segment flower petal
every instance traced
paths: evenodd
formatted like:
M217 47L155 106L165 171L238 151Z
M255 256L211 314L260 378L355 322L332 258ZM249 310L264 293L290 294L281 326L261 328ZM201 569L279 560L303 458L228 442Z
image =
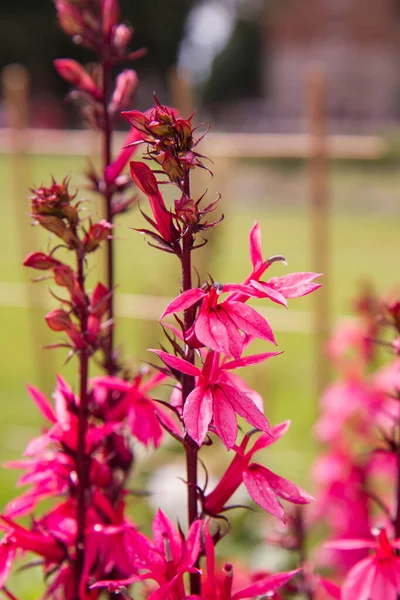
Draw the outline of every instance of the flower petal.
M168 305L163 313L160 318L160 321L165 317L171 314L183 311L190 307L203 298L207 295L205 291L199 288L195 288L185 291L177 297Z
M267 419L261 411L246 394L244 394L232 386L225 384L218 384L222 392L228 399L236 413L245 419L250 424L266 433L270 433L270 427Z
M198 368L187 361L176 356L161 350L150 349L147 351L153 352L161 358L165 364L178 371L185 374L194 376L198 376L202 373Z
M249 469L243 472L243 481L248 491L251 498L260 506L269 513L285 522L284 514L284 510L267 478L264 476L263 472L256 469Z
M53 409L45 395L32 385L28 384L27 387L29 393L31 397L42 413L50 422L55 423L57 422Z
M274 335L270 326L266 320L253 308L241 302L225 300L220 306L225 308L239 329L240 329L249 335L253 335L257 337L271 342L276 345Z
M214 417L213 421L218 435L228 450L235 444L238 430L237 419L234 409L225 394L221 391L220 387L215 386L213 395L214 403Z
M183 411L183 418L188 435L200 446L201 446L208 431L208 428L213 416L213 401L210 389L201 386L197 386L188 396L185 403Z
M232 596L232 600L240 600L246 598L252 598L267 594L269 592L273 592L287 583L292 577L298 573L302 569L297 569L292 571L279 573L271 576L266 577L257 581L253 584L239 591Z

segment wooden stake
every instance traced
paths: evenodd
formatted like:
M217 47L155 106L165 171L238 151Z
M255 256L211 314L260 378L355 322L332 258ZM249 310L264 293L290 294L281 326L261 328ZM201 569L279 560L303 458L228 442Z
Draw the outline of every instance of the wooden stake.
M17 64L10 64L3 69L1 78L6 110L6 117L8 128L12 183L12 202L18 235L19 249L18 260L21 264L26 255L34 250L36 246L35 235L29 221L27 214L29 190L32 178L32 172L27 141L28 121L29 73L23 65ZM34 300L39 291L31 289L34 284L28 282L25 287L26 305L28 309L30 322L32 343L32 353L36 362L38 382L42 389L48 388L49 380L46 374L52 371L48 356L44 361L43 351L37 350L47 342L43 338L43 329L34 312L36 306Z
M307 80L307 99L308 123L310 135L309 162L310 210L310 232L312 259L312 267L315 272L323 273L322 286L313 296L315 316L314 328L315 332L316 373L316 391L319 397L325 388L329 380L329 366L325 352L325 347L330 331L329 279L330 267L329 195L328 188L328 172L326 138L325 102L326 82L323 70L316 66L309 72Z

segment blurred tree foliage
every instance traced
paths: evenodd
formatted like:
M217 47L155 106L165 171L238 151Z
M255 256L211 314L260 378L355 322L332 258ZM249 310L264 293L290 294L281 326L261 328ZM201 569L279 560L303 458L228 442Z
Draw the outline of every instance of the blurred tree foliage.
M213 63L212 72L202 89L202 99L205 104L211 103L228 102L260 95L261 45L261 33L258 21L246 19L238 19L230 40L222 52L217 55Z
M39 90L55 91L62 96L67 88L54 72L51 61L57 57L72 57L89 62L93 57L91 53L72 44L69 38L63 33L58 25L54 6L52 0L0 0L0 68L12 62L19 62L27 66L31 73L31 82L33 94ZM169 67L175 63L180 40L183 36L186 16L197 0L154 0L143 2L132 0L120 0L122 16L135 28L136 33L132 45L133 49L145 46L149 54L134 65L140 76L148 73L163 80Z

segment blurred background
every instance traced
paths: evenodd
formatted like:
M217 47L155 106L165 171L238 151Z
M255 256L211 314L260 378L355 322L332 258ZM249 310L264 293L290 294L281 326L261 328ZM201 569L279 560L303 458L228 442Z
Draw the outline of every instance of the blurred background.
M147 56L136 63L140 84L134 107L144 109L151 105L153 89L162 102L177 104L185 117L196 106L198 121L212 124L209 138L200 149L214 160L214 176L195 183L199 197L207 186L210 194L222 193L223 223L210 234L210 243L198 254L200 274L223 282L244 280L250 271L248 233L256 217L262 225L264 255L283 254L290 266L272 265L271 276L296 271L324 270L324 290L311 297L289 301L289 309L262 305L284 355L248 371L247 380L263 394L270 423L292 418L292 429L277 447L268 450L268 465L298 484L310 487L310 468L315 450L312 434L319 391L332 375L322 358L322 346L335 322L352 312L352 302L364 285L384 294L398 284L400 193L400 0L307 0L276 0L153 0L149 2L121 1L121 12L136 30L135 48L148 47ZM20 265L24 255L33 250L48 250L50 241L31 227L28 212L29 187L73 174L72 186L81 187L88 156L97 161L96 137L91 131L82 136L77 130L85 128L72 104L63 101L69 87L57 77L51 62L55 57L71 57L88 62L91 54L73 45L58 27L51 0L3 0L0 6L0 67L2 71L2 95L0 99L0 186L2 197L0 268L0 330L2 334L0 373L0 461L16 458L42 423L24 389L28 380L50 395L57 370L73 380L73 365L65 365L65 351L41 350L41 346L58 341L57 335L46 329L42 316L57 303L49 295L46 283L30 285L31 274ZM177 294L180 273L170 257L154 250L130 228L140 226L141 219L137 210L119 218L115 234L117 241L117 339L133 363L145 357L145 349L156 346L162 335L156 320L170 298ZM0 505L11 497L15 472L1 472ZM115 139L115 152L123 144L123 135ZM89 209L95 213L101 209L94 203Z

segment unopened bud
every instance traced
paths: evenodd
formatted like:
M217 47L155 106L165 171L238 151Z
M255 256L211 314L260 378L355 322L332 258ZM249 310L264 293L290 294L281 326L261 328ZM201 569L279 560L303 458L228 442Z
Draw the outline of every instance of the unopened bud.
M133 33L132 29L127 26L122 24L116 26L114 30L113 35L112 43L115 48L119 53L123 53L130 42L132 37Z
M67 331L74 327L73 326L71 319L68 313L61 309L57 309L52 311L45 316L45 319L49 327L54 331Z
M71 36L83 34L83 24L80 13L77 7L69 2L60 0L56 2L56 7L58 20L60 25L66 34Z
M132 96L136 90L138 83L138 78L135 70L130 69L126 69L117 76L115 89L109 107L111 112L115 113L129 106Z
M52 257L41 252L35 252L30 254L24 259L23 265L29 267L34 268L40 270L47 270L56 267L61 264L57 260L52 258Z
M102 17L103 33L106 39L109 40L113 29L117 24L119 19L119 5L118 0L102 0Z
M39 215L34 218L43 227L60 238L66 243L69 248L75 248L79 246L79 241L73 231L68 228L62 219L56 217L44 215Z
M100 246L101 242L109 238L112 225L103 219L99 222L91 225L90 229L85 238L83 244L85 252L89 253L94 251Z
M81 64L74 60L70 59L55 59L54 64L57 71L62 78L76 87L80 90L88 93L97 99L101 99L101 93L92 78L82 66Z

